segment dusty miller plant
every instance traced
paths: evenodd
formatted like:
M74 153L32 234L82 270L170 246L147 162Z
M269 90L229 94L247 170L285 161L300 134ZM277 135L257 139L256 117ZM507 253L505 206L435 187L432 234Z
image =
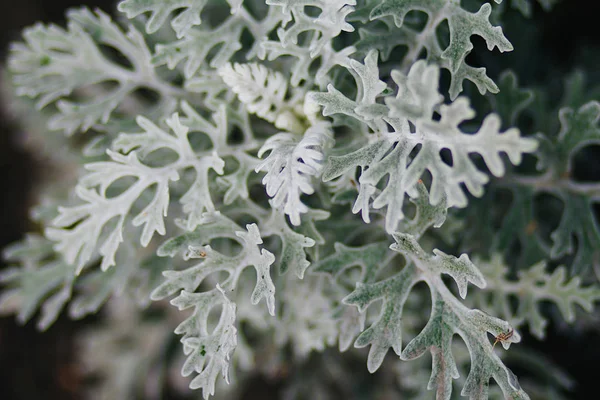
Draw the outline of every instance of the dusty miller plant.
M574 321L576 304L590 312L600 294L594 272L600 257L600 231L590 207L600 196L600 186L571 180L572 155L583 146L600 142L600 104L583 95L555 110L542 110L535 121L557 120L559 125L523 132L514 127L519 114L533 103L534 91L519 88L515 74L506 71L495 83L483 68L467 64L473 34L482 37L488 49L507 53L514 48L499 26L508 6L530 15L532 3L514 0L509 4L448 0L127 0L118 3L119 22L100 10L77 9L67 12L67 27L39 24L24 30L23 41L12 46L7 65L14 92L34 105L45 136L64 139L38 139L63 149L54 159L68 172L41 192L41 205L33 214L43 229L6 249L4 255L14 266L3 272L2 308L26 322L40 309L38 328L47 329L64 309L74 319L96 312L108 301L107 327L91 332L86 353L92 367L105 372L106 384L89 395L99 398L131 398L151 365L176 364L192 389L201 389L204 398L228 389L219 382L239 381L253 370L276 376L289 363L303 364L312 352L324 352L305 385L292 383L285 392L292 397L329 395L318 370L341 368L338 380L350 379L329 347L337 346L341 352L368 346L368 353L358 353L368 370L400 375L398 391L411 398L449 399L458 394L472 398L530 398L504 360L520 340L523 327L543 339L547 323L541 302L553 302L568 322ZM538 192L550 192L565 203L563 214L546 241L532 234L542 225L532 215L533 199ZM514 199L502 222L497 223L493 191L514 190ZM173 330L180 338L184 357L166 353ZM515 170L527 154L538 159L535 168ZM512 258L511 243L521 241L521 256ZM486 108L472 106L486 93L491 104ZM569 266L547 265L571 254ZM466 82L480 93L462 94ZM127 349L117 346L122 338L130 339ZM554 1L538 1L548 11Z

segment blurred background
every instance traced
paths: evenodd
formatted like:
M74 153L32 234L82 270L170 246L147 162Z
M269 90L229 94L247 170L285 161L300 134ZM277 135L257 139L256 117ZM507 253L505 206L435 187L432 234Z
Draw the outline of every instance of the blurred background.
M600 32L596 14L590 10L592 2L581 0L565 0L558 3L552 13L544 13L536 2L533 17L528 23L533 31L536 42L520 47L516 44L514 52L499 56L496 51L493 57L482 62L488 69L492 78L496 78L503 69L509 66L516 69L522 86L555 86L558 93L563 76L580 65L588 75L588 82L599 83ZM88 323L90 319L74 322L62 316L47 332L37 332L33 322L18 327L13 317L0 318L0 399L12 400L45 399L82 399L83 378L77 363L77 350L74 343L75 333ZM0 242L0 249L21 238L26 231L36 230L28 218L28 210L36 202L31 189L43 178L44 161L19 144L19 127L3 106L0 110ZM578 385L568 397L575 399L597 398L597 364L600 360L600 328L581 332L565 325L550 326L548 339L542 343L529 336L524 339L530 346L543 352L555 363L566 371L577 381ZM51 22L64 25L64 10L69 7L85 5L97 7L114 14L114 0L0 0L0 61L4 63L10 42L19 39L21 29L38 21ZM245 398L279 398L278 386L257 381L255 386L245 391L253 395ZM600 161L582 169L593 180L600 180ZM503 31L512 42L515 36L510 24L506 24ZM543 58L533 56L528 51L530 46L542 46L538 49ZM475 40L475 48L483 46L483 42Z

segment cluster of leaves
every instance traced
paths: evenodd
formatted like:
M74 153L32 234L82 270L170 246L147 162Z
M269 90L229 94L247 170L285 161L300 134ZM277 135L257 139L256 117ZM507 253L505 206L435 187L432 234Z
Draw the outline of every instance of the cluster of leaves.
M486 287L485 278L465 254L457 258L436 249L433 256L427 253L418 243L418 239L431 225L440 226L445 221L447 206L444 197L438 206L430 206L429 197L424 185L420 184L418 197L414 200L417 208L415 218L407 223L393 235L396 243L389 247L404 256L406 262L401 271L389 278L378 282L372 282L379 268L386 266L372 256L364 265L360 280L355 290L343 299L344 304L357 306L362 313L375 300L383 300L380 318L358 336L355 346L360 347L371 345L367 366L372 373L381 366L385 355L390 347L405 361L417 358L427 351L431 352L433 360L433 369L428 389L436 388L436 398L449 398L452 391L452 379L458 378L458 370L451 351L452 338L456 333L463 339L469 349L472 361L471 370L461 394L473 398L488 398L489 379L493 376L506 396L512 398L527 398L513 374L492 351L492 346L487 339L487 331L495 336L515 330L508 323L478 310L473 310L463 305L447 287L442 278L442 274L447 274L455 280L462 298L466 298L468 282L480 287ZM411 289L420 281L426 282L431 291L432 309L429 320L423 330L402 350L402 319L403 309ZM335 276L358 262L355 258L349 257L344 253L357 251L361 252L366 249L350 249L339 246L335 254L320 261L314 269L330 272ZM521 340L517 332L501 343L507 349L512 343Z
M437 399L450 399L459 371L469 370L460 393L474 399L488 399L490 378L495 380L505 398L529 398L490 341L490 333L505 349L521 340L517 329L527 322L535 335L543 336L546 321L536 306L547 299L556 302L568 321L573 320L573 304L590 310L600 294L575 278L568 281L562 268L549 273L541 263L511 279L500 258L481 262L481 270L464 254L456 257L440 251L445 230L457 229L446 222L448 209L468 206L470 195L481 198L491 177L519 188L516 195L531 198L541 190L555 190L567 207L545 258L555 259L573 251L572 234L579 240L574 272L597 258L600 241L596 224L574 211L598 199L597 187L570 180L570 156L584 145L597 141L600 107L596 101L559 111L562 127L556 136L523 137L517 127L501 131L502 120L512 125L531 97L515 88L508 74L496 85L482 68L466 64L473 34L483 37L488 49L513 50L501 28L491 23L492 4L485 3L474 13L455 0L168 0L124 0L116 7L132 20L124 29L101 11L71 10L67 29L39 24L24 31L24 42L13 45L9 63L16 94L35 99L39 112L48 117L48 129L84 136L71 144L83 157L71 166L80 175L71 195L53 196L43 220L44 236L32 236L6 250L5 257L16 264L0 277L7 286L0 305L25 322L41 307L40 328L47 328L66 305L75 319L96 311L113 295L133 294L141 308L153 303L181 337L184 355L182 375L196 374L189 387L202 389L205 398L214 395L221 375L227 383L231 371L278 369L289 345L292 361L305 360L310 353L338 344L341 351L370 346L366 367L371 373L381 367L390 347L404 361L432 353L432 373L422 389L435 389ZM491 254L506 252L505 235L526 231L528 201L514 203L506 220L515 233L494 232ZM473 82L481 93L495 93L495 111L475 122L476 112L462 92L464 79ZM505 179L506 159L515 165L537 149L545 174L533 177L513 175ZM431 310L427 322L414 298L430 294ZM450 71L449 103L440 89L440 69ZM163 310L161 300L168 298L179 311L191 310L185 319ZM525 0L511 3L525 14L531 11ZM131 364L161 357L138 357L132 349ZM520 307L514 313L508 299L516 296ZM469 282L481 289L467 298ZM395 59L396 46L406 50L401 60ZM95 363L99 368L111 368L104 358ZM408 331L414 337L404 346L402 336ZM155 341L167 340L158 328ZM156 100L145 95L147 89L156 93Z
M456 98L463 88L463 81L467 79L474 83L483 95L486 91L497 93L499 89L486 74L486 69L469 66L464 60L473 47L469 37L475 34L483 37L489 50L511 51L513 47L503 33L501 28L492 26L489 20L492 9L491 4L485 2L476 14L463 9L459 2L452 2L443 0L422 2L415 1L387 0L385 1L368 1L354 17L362 20L381 21L378 25L373 24L362 29L360 33L361 39L358 43L359 48L374 49L380 51L384 60L388 58L394 47L401 45L407 47L407 53L403 61L405 67L412 65L420 56L421 52L426 51L427 61L449 70L452 76L449 92L451 99ZM426 25L420 30L423 20L408 21L407 14L419 10L427 15ZM447 29L444 40L440 40L437 32L441 29Z
M504 167L499 155L500 151L506 153L515 165L521 162L521 154L533 151L538 146L534 140L520 137L518 130L513 129L501 134L499 118L492 114L485 119L479 131L474 134L466 134L460 130L459 125L475 115L466 98L460 98L449 105L440 104L443 98L438 92L439 70L437 66L427 66L422 60L415 63L406 76L398 71L392 71L391 75L398 87L397 96L384 96L385 105L376 102L377 97L386 89L385 83L380 80L377 68L377 52L371 52L366 56L364 65L355 61L350 63L356 73L361 95L353 102L330 85L327 93L314 93L311 99L324 107L323 115L342 114L358 119L366 125L372 133L356 139L370 142L359 149L342 156L332 156L324 174L324 179L329 180L339 177L360 166L363 171L359 179L359 193L352 212L362 212L364 222L369 222L369 205L371 198L375 197L372 207L377 209L387 206L386 229L390 233L396 230L397 223L403 219L403 202L406 194L416 198L416 186L426 169L431 175L431 201L434 205L439 203L443 197L447 198L448 206L466 207L467 199L460 185L464 184L473 195L480 196L483 192L483 186L488 180L488 176L478 170L468 154L475 152L481 155L490 171L496 176L504 175ZM378 194L377 184L388 174L388 185ZM445 161L439 153L445 149L450 150L452 163ZM433 114L439 111L439 121ZM410 157L416 149L418 154ZM391 132L386 125L392 126ZM409 128L415 126L414 132Z
M600 185L596 182L583 180L574 173L575 158L585 151L586 147L600 143L600 105L597 100L598 89L585 87L584 77L580 73L572 75L565 85L565 94L557 106L549 104L543 91L537 91L519 88L515 75L509 72L500 77L502 92L493 99L493 105L507 122L516 123L521 115L529 115L532 132L536 132L540 146L535 155L538 161L530 168L524 168L502 181L493 182L485 196L479 201L474 203L471 211L477 212L477 218L483 218L487 223L474 225L467 237L471 249L484 243L486 253L508 253L518 242L518 264L531 265L546 260L569 262L571 275L579 275L588 281L595 271L596 280L600 266L600 226L595 215L594 206L600 197ZM512 198L509 207L499 214L494 205L500 197L506 198L507 191ZM550 121L546 115L556 115Z

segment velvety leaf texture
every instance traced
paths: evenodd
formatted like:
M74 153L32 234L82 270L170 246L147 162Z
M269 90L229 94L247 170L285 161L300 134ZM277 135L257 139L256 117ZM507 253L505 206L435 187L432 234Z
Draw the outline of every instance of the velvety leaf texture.
M538 44L533 1L401 0L121 0L117 5L118 17L82 8L68 11L65 26L37 24L24 30L22 40L9 47L6 98L27 134L23 142L49 160L47 181L35 191L40 204L32 213L34 231L3 251L9 267L1 273L0 310L25 323L39 312L38 327L47 330L63 311L75 319L106 309L83 337L79 362L98 379L84 379L91 398L155 398L201 388L203 397L236 398L252 394L245 385L259 378L273 383L281 397L326 399L391 398L451 400L460 394L474 400L551 398L569 385L543 356L516 347L523 328L542 340L552 319L564 320L582 330L593 325L594 304L600 300L600 226L597 219L600 185L593 178L593 159L600 141L598 90L585 82L583 71L570 76L561 101L553 91L519 86L523 64L534 63L524 79L543 79L556 70L532 61L545 47ZM524 63L505 58L514 70L497 71L504 53L531 39L531 59ZM527 378L522 385L508 366L518 361ZM536 7L551 12L555 0L538 0ZM581 179L581 159L591 166ZM179 336L180 349L174 346L173 332Z

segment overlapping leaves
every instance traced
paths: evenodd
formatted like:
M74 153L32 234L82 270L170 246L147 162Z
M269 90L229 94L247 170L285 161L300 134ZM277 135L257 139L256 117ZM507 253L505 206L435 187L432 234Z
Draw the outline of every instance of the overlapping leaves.
M102 270L115 264L115 256L123 237L123 230L126 222L143 228L140 239L142 245L147 246L155 232L164 235L166 231L164 219L167 213L170 200L169 183L179 179L180 170L195 168L196 176L189 189L180 200L187 217L187 225L189 230L198 224L203 212L215 210L208 187L208 174L211 169L222 175L224 162L216 153L209 153L202 156L195 153L188 139L189 128L181 124L178 114L174 115L165 121L175 135L166 132L143 117L138 117L137 122L145 131L138 134L122 134L114 143L114 148L129 154L109 151L110 161L86 164L86 168L89 172L81 178L75 191L83 204L59 208L59 213L46 231L47 237L56 242L55 249L62 253L68 263L77 265L78 273L97 251L102 258ZM142 157L159 149L172 149L178 156L177 160L162 167L153 167L142 163ZM213 125L205 121L205 133L219 142L216 138L227 136L222 132L228 128L222 125ZM115 187L119 180L126 177L134 178L133 183L126 184L117 195L111 194L110 189ZM142 196L147 196L143 209L135 211L134 206ZM225 121L216 115L217 124ZM102 231L106 225L109 233Z
M162 95L178 97L180 93L177 89L158 77L151 62L151 54L141 33L130 25L127 34L104 13L100 11L92 12L85 8L68 12L69 25L66 30L54 25L45 26L40 23L24 31L25 42L13 44L9 64L18 95L35 98L39 109L55 103L58 111L49 119L49 129L61 130L70 135L78 131L86 131L93 126L106 124L114 113L137 88L151 88ZM111 46L127 59L128 67L102 51L101 46ZM118 85L107 85L112 82Z
M446 206L444 201L438 206L430 205L425 185L419 184L419 197L414 200L417 210L415 218L404 225L398 232L393 234L396 243L389 247L404 256L406 263L401 270L389 278L379 281L374 280L374 271L385 266L381 261L364 256L351 261L345 256L355 251L367 251L367 248L351 250L338 245L336 255L327 258L316 265L318 270L338 274L352 265L359 265L363 267L362 279L367 283L358 282L355 290L343 299L344 304L357 306L362 314L376 300L383 301L379 318L359 335L355 343L355 347L371 346L367 364L370 371L378 369L390 347L403 359L408 360L418 357L428 350L432 353L433 361L432 373L428 388L435 389L437 398L449 400L452 390L452 378L457 378L457 368L451 352L451 346L454 335L459 335L466 344L471 355L471 369L461 393L474 399L486 399L490 378L494 377L506 397L527 399L528 397L519 385L515 376L492 350L492 345L488 338L488 332L495 336L511 332L502 343L506 349L513 343L521 340L518 334L507 322L491 316L479 310L469 308L459 301L442 280L442 275L448 275L454 279L461 297L465 299L468 283L485 288L485 281L481 273L465 254L457 258L437 250L433 251L434 255L429 254L416 242L430 225L440 226L443 222L446 214ZM432 310L429 321L421 332L402 349L402 313L411 289L421 280L429 286L432 299Z
M98 261L102 270L87 269L79 281L84 291L72 302L71 315L78 317L97 310L107 297L128 285L142 253L130 245L148 245L156 233L163 235L175 225L185 232L168 240L157 252L162 257L185 251L184 259L201 259L186 270L160 264L166 279L151 295L155 301L174 295L173 306L194 311L177 327L187 357L181 373L186 376L196 373L190 387L203 389L205 398L213 394L219 373L227 380L232 354L238 344L237 329L247 310L264 299L269 313L275 315L275 286L269 273L276 257L261 247L262 237L280 237L279 271L303 278L310 262L339 281L350 266L361 266L355 289L342 300L332 317L333 297L344 289L326 287L324 278L309 274L302 286L289 274L282 276L281 317L273 325L277 347L290 343L297 357L332 344L336 335L341 349L370 346L368 370L379 369L390 347L405 361L430 351L434 362L429 387L436 389L437 398L449 399L458 370L451 348L454 335L462 337L472 358L462 393L475 399L486 398L490 378L496 380L507 398L527 398L513 375L494 352L487 335L497 336L505 348L520 338L513 325L464 305L442 277L452 277L463 300L469 283L485 287L483 276L465 254L457 258L435 249L432 255L419 240L429 227L443 224L449 206L466 206L466 191L479 197L488 179L471 155L478 154L494 176L504 176L503 152L514 165L537 146L535 140L522 138L514 128L501 134L499 117L488 115L476 132L464 128L475 115L465 97L446 105L438 90L439 68L451 70L450 98L455 99L465 78L475 83L481 92L499 90L482 69L465 64L473 34L483 37L489 49L512 50L501 29L489 23L490 3L474 13L462 8L459 1L435 0L269 0L258 5L240 1L212 2L205 0L124 0L118 7L130 18L146 14L146 33L153 34L169 22L178 39L169 42L161 32L152 39L160 41L152 55L141 33L133 28L126 34L104 14L83 10L70 13L69 29L38 26L26 32L26 43L14 47L12 66L19 93L38 99L40 107L55 103L58 111L50 126L66 132L120 126L120 115L146 114L146 104L131 93L142 86L155 90L163 97L158 119L136 118L143 132L118 135L108 153L109 158L89 164L75 191L80 203L61 208L46 233L58 255L46 239L15 248L8 255L29 268L12 269L2 278L11 286L3 304L19 298L21 319L26 321L44 300L42 326L50 324L71 296L75 275ZM598 102L560 112L563 128L556 138L542 144L547 175L516 180L525 198L558 182L558 195L569 205L554 235L553 258L572 252L576 235L579 249L576 265L590 263L599 254L600 238L594 219L582 220L573 207L588 208L597 198L597 188L570 181L570 156L582 146L597 141ZM369 223L371 211L385 208L385 230L396 239L392 247L380 240L387 234L375 224L367 226L378 240L356 248L336 243L335 252L321 260L318 245L326 243L314 223L330 216L327 212L311 209L299 199L314 192L320 177L333 182L334 201L358 190L353 209ZM574 302L588 308L598 293L580 288L576 279L566 285L562 268L550 276L536 267L521 277L521 285L530 284L540 289L523 298L516 325L528 316L537 333L543 326L540 315L528 304L557 296L568 319ZM432 312L425 328L403 348L403 311L416 283L425 282L431 291ZM529 94L515 91L496 110L512 124L519 111L510 104L529 102ZM378 54L385 60L397 44L408 47L402 72L378 64ZM266 194L252 195L247 179L254 172L263 171ZM197 110L182 102L183 117L171 113L178 96L196 100ZM335 127L349 146L330 156ZM342 217L327 233L337 238L345 227L359 225ZM375 320L366 318L365 309L381 300L382 312ZM406 194L417 207L415 219L404 219ZM201 13L206 8L224 16L201 24ZM350 43L355 22L362 22L358 43ZM255 268L256 280L239 279L248 266ZM424 17L407 18L417 10L428 16L424 29L416 29ZM163 82L154 69L163 65L174 71L160 71L174 83ZM326 116L337 114L333 124L317 115L318 104ZM269 65L233 62L260 57ZM215 187L225 191L222 201L214 199ZM448 43L443 41L444 21L448 21ZM328 91L305 96L307 91L326 87ZM241 227L237 222L247 218L257 222ZM270 210L257 203L270 197ZM184 217L170 224L166 214ZM330 206L328 195L314 201ZM363 62L348 57L354 54L366 55ZM242 132L232 142L229 134L234 130ZM415 62L425 49L428 60ZM286 132L276 133L265 121ZM391 267L383 279L378 272ZM221 307L217 319L210 311ZM393 81L396 93L387 86Z
M189 30L192 26L201 24L200 14L209 0L126 0L119 3L118 7L119 11L123 12L131 19L142 13L150 12L150 17L146 23L146 31L149 33L154 33L166 22L174 11L180 9L184 11L170 20L170 24L175 31L178 38L183 37Z
M190 382L190 388L203 388L204 399L214 394L216 379L220 372L227 381L230 358L237 345L236 306L225 294L237 290L239 285L245 286L247 282L239 282L239 278L244 269L252 265L256 271L256 284L251 296L251 303L255 304L264 299L270 314L275 315L275 287L270 275L270 267L275 259L272 253L258 247L263 242L256 224L249 224L244 231L231 220L220 214L207 214L204 222L193 231L171 239L161 246L158 251L159 255L172 257L183 251L186 259L200 258L201 262L184 270L164 272L165 280L152 294L152 299L159 300L177 293L177 296L170 302L181 310L193 308L194 312L176 328L175 332L183 335L181 340L187 359L182 370L182 375L187 376L195 372L199 374ZM208 243L215 238L228 238L236 241L243 247L237 255L225 254L212 249ZM210 310L221 305L222 309L217 325L212 331L208 330ZM228 276L222 281L214 282L214 273L221 271L226 272ZM210 287L216 285L213 289L201 291L203 282Z
M472 49L471 36L477 35L485 39L489 51L496 48L502 52L511 51L513 47L498 26L492 26L489 20L492 9L491 3L484 3L476 14L465 10L458 1L438 0L423 1L417 0L389 0L365 2L353 18L366 24L359 31L361 39L357 44L358 50L377 48L385 60L395 46L403 46L408 49L403 62L406 68L416 61L425 49L427 61L449 70L451 74L451 85L449 91L451 99L455 99L463 89L463 81L467 79L473 82L483 95L486 91L497 93L499 87L487 76L485 68L477 68L466 64L465 59ZM415 10L427 14L425 26L421 28L406 16ZM444 31L448 38L440 39L439 31ZM384 25L372 23L368 21L383 22ZM449 29L445 29L445 21Z
M357 0L267 0L267 4L283 16L282 25L277 31L278 40L266 40L261 43L262 51L259 55L263 59L274 60L283 56L291 56L295 61L290 65L291 73L290 83L296 87L301 81L314 82L322 86L327 82L326 77L330 70L337 65L347 66L348 56L354 52L354 47L350 46L338 51L334 50L332 40L343 32L354 32L354 27L346 21L347 16L353 12ZM310 65L320 57L319 67L314 75L310 73ZM314 14L306 11L310 9L315 10Z
M344 114L362 121L372 133L367 143L357 150L343 155L331 157L324 173L324 180L331 180L360 167L359 194L353 208L353 213L362 212L364 221L369 221L370 199L374 199L372 205L375 209L386 207L386 230L392 233L403 216L402 206L406 195L416 196L416 186L426 170L431 174L431 200L433 204L439 203L442 197L446 197L449 206L465 207L468 202L461 185L465 185L468 191L477 196L483 195L483 186L488 180L488 176L477 168L470 157L470 153L479 153L494 176L503 176L505 169L499 153L506 153L514 164L520 163L522 154L533 151L538 146L534 140L520 137L518 129L512 129L501 134L499 118L493 114L489 115L475 134L466 134L458 125L475 116L466 98L461 97L449 105L441 104L442 97L438 92L439 69L435 66L427 66L424 61L415 62L407 76L395 70L391 74L398 87L397 96L385 96L385 106L376 100L387 86L379 80L376 52L371 52L365 59L365 63L351 62L360 89L356 100L349 99L330 85L327 93L311 93L312 99L323 107L323 115ZM442 160L441 150L451 150L452 163ZM380 192L378 184L387 176L387 181ZM414 132L409 125L409 121L414 127Z
M527 266L545 259L557 260L566 256L572 257L570 273L578 275L599 269L600 228L593 209L594 205L600 198L600 185L595 181L585 182L579 181L574 177L573 159L579 151L588 146L600 143L600 104L596 101L585 101L586 96L566 95L565 99L582 99L572 107L563 107L557 112L561 128L556 132L539 133L540 149L536 154L538 159L537 171L526 174L512 174L507 180L493 183L491 195L498 194L500 190L508 188L512 195L512 201L506 213L502 215L499 228L495 231L493 223L486 227L487 234L479 229L479 224L473 227L484 237L493 235L492 245L495 251L506 252L517 240L521 246L519 261ZM503 77L507 93L513 93L513 98L499 95L494 105L514 120L522 112L531 112L526 106L531 103L531 92L520 90L512 75L508 74ZM484 218L493 218L489 212L493 207L493 197L487 195L481 203L476 203L474 210L483 211ZM555 217L556 223L552 226L540 217L549 213ZM546 201L543 205L535 200L542 195L549 196L559 201ZM549 127L552 123L534 120L537 126ZM544 100L538 99L538 104Z
M510 279L509 269L503 262L501 256L495 255L489 262L479 261L480 268L485 275L488 285L484 291L478 291L473 297L477 305L487 311L497 313L516 327L527 324L531 332L541 340L545 337L547 322L541 311L543 301L555 303L565 320L571 324L575 319L576 313L575 306L577 305L588 312L592 311L594 303L600 300L600 289L595 286L584 286L579 277L568 279L565 267L558 267L551 274L547 272L547 266L545 262L540 262L526 269L519 271L516 280ZM514 312L510 302L511 295L518 300L518 307Z

